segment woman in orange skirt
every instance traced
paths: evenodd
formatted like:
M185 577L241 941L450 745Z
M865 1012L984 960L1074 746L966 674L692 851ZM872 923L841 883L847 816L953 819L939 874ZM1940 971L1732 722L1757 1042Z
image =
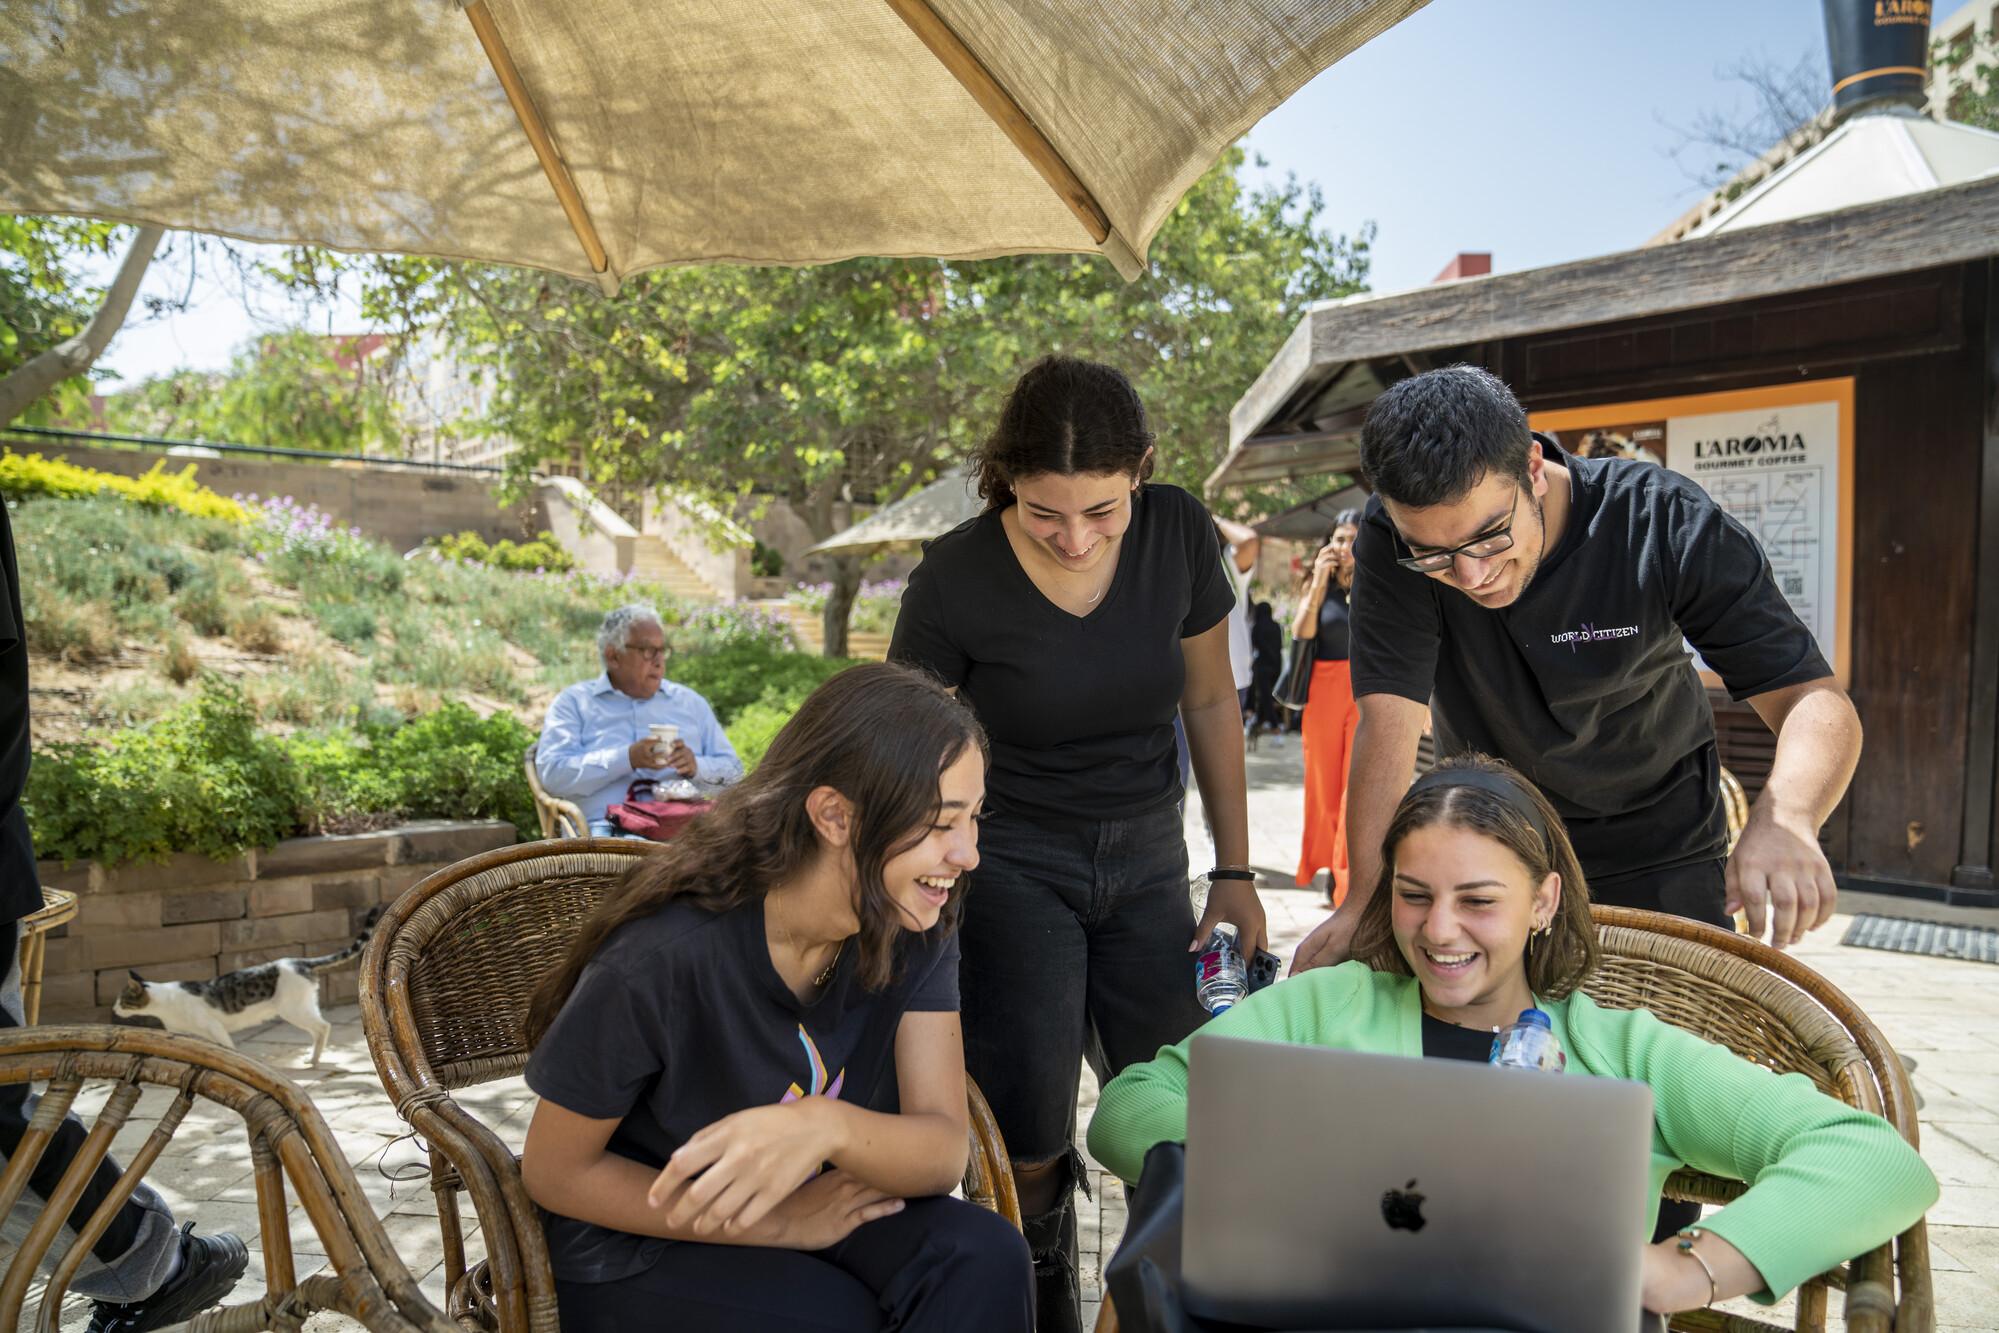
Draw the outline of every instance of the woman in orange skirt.
M1338 513L1330 539L1315 557L1291 625L1293 637L1319 640L1302 721L1304 761L1305 825L1296 883L1308 886L1322 869L1330 872L1329 896L1334 907L1341 905L1350 886L1345 826L1345 798L1349 764L1358 717L1351 681L1349 596L1354 576L1353 548L1361 515L1356 509Z

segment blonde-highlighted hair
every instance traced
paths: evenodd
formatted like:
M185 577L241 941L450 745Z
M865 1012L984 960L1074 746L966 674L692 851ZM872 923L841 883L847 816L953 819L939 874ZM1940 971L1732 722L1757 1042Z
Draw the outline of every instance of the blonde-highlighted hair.
M1531 941L1525 960L1529 987L1538 998L1561 999L1577 990L1598 962L1597 932L1590 911L1586 881L1559 814L1532 783L1506 763L1471 751L1443 761L1400 801L1383 841L1379 879L1356 924L1350 952L1374 970L1399 975L1413 974L1396 942L1391 924L1396 851L1407 836L1420 829L1441 824L1481 834L1504 846L1520 861L1536 884L1552 872L1560 877L1561 891L1549 934ZM1484 785L1457 785L1448 780L1452 772L1487 775L1509 789L1505 795Z

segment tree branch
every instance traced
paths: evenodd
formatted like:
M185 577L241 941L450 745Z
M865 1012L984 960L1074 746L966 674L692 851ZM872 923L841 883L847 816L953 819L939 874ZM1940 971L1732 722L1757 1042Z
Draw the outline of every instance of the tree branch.
M86 372L100 356L125 319L138 288L164 233L160 226L145 226L136 233L116 276L95 313L81 332L33 357L0 380L0 426L11 422L39 397L64 380Z

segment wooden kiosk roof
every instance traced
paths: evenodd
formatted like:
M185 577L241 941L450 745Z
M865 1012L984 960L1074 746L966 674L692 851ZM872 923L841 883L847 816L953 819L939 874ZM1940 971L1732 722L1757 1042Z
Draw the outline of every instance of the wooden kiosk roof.
M1989 179L1732 233L1519 272L1475 278L1392 294L1321 303L1311 308L1231 413L1229 453L1205 482L1208 490L1357 469L1359 427L1369 404L1389 383L1442 362L1431 355L1496 340L1713 306L1908 272L1999 254L1999 179Z

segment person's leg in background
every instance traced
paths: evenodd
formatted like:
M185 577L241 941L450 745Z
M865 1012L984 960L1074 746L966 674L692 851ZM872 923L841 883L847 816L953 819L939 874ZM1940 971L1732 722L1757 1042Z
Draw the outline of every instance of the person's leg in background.
M1350 888L1350 868L1347 838L1347 799L1350 790L1348 780L1359 715L1351 686L1350 661L1336 661L1326 664L1336 670L1337 689L1333 692L1343 709L1339 724L1337 757L1331 761L1338 776L1339 802L1335 812L1335 831L1331 865L1331 899L1335 908L1343 905Z
M156 1192L142 1182L85 1258L70 1289L99 1303L90 1326L92 1333L137 1333L183 1320L219 1302L234 1286L247 1266L247 1246L234 1234L191 1235L191 1223L176 1229L173 1213ZM0 1228L0 1239L15 1245L24 1238L84 1142L88 1131L76 1115L65 1116L31 1174L26 1192ZM46 1258L56 1263L115 1184L123 1170L108 1156L93 1174ZM0 1164L15 1152L40 1102L27 1083L0 1084ZM0 983L0 1031L24 1026L19 982L18 921L0 925L0 954L8 961L4 981Z
M1319 872L1334 870L1340 818L1344 802L1343 734L1346 709L1351 704L1350 669L1345 662L1323 661L1314 664L1302 720L1304 763L1304 828L1295 883L1301 887L1311 886ZM1329 899L1336 888L1330 876L1327 885Z
M989 816L981 827L980 854L960 931L960 981L966 1068L986 1096L1013 1163L1028 1245L1034 1257L1040 1333L1061 1333L1078 1325L1074 1192L1080 1181L1081 1158L1074 1148L1077 1094L1087 1032L1085 1002L1089 961L1085 923L1091 899L1096 825L1048 828L1002 812Z

